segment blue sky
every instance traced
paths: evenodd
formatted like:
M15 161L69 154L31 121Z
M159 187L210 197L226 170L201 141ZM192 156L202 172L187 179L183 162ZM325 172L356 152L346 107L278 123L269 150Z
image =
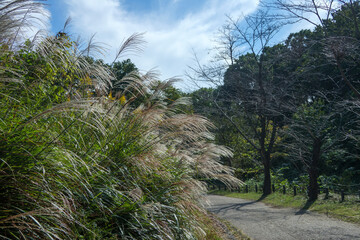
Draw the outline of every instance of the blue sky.
M118 2L122 5L117 6L130 14L139 16L140 19L142 15L156 14L159 17L175 22L180 19L184 17L185 15L193 12L194 13L206 4L207 1L199 0L201 1L185 0L125 0L107 1L97 0L99 1L92 1L99 4L100 6L102 2ZM51 29L53 33L55 33L62 28L65 21L69 15L70 9L73 5L72 1L62 0L47 0L46 4L51 13ZM82 9L77 9L80 11Z
M258 2L254 0L47 0L47 6L51 14L50 23L50 28L53 35L62 29L67 17L71 17L70 32L81 36L84 41L88 40L92 34L96 34L95 40L107 47L107 54L103 58L109 62L113 60L116 51L124 39L134 33L145 32L146 45L143 52L133 56L124 56L124 58L130 58L141 70L145 72L154 68L160 72L162 80L172 77L183 77L188 65L194 65L194 51L202 62L210 61L209 49L213 48L216 31L224 24L227 15L238 16L251 13L257 8Z
M254 12L258 6L258 0L48 0L47 4L51 15L50 22L50 28L53 35L62 29L67 17L71 17L72 21L68 31L81 36L84 41L88 40L92 34L96 34L95 40L107 48L107 54L103 57L108 63L114 59L116 51L124 39L134 33L145 32L146 45L143 52L132 56L124 56L123 60L130 57L140 70L145 72L154 68L160 72L162 80L173 77L183 77L188 67L194 65L194 52L202 63L208 62L212 57L210 49L214 48L216 31L226 22L226 14L236 18ZM176 86L186 89L186 81Z

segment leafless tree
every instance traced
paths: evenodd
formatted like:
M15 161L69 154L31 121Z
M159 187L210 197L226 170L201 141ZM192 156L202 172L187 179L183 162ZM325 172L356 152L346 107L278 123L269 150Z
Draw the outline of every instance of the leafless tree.
M281 23L275 18L265 9L260 9L251 15L235 19L229 17L228 22L222 30L222 37L218 40L224 45L220 50L219 55L231 64L219 66L209 65L205 66L198 63L197 67L193 69L197 78L203 81L210 82L219 88L218 94L213 98L214 105L233 126L237 131L253 148L258 154L264 169L265 178L263 188L264 194L271 194L271 179L270 175L271 157L274 147L278 131L281 126L281 119L279 110L282 100L278 93L280 93L277 83L272 79L273 75L271 74L273 65L280 59L270 58L266 56L266 51L271 46L273 37L278 33L283 23ZM246 120L247 125L246 129L234 121L234 117L240 117ZM225 105L233 106L231 112ZM248 66L250 63L252 67Z

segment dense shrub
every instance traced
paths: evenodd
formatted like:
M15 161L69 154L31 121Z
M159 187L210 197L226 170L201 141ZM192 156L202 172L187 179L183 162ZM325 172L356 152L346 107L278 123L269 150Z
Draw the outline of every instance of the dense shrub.
M201 211L201 197L205 190L205 184L197 179L211 178L218 179L227 184L238 184L237 180L230 176L232 170L221 165L218 161L221 156L231 155L229 150L211 143L213 137L209 130L213 125L201 116L182 113L178 106L189 104L188 99L182 98L168 104L164 91L172 82L160 83L153 73L142 74L136 71L124 77L125 87L116 94L123 97L115 98L108 94L114 75L106 66L95 61L88 61L84 55L89 49L82 50L65 34L61 34L23 43L19 41L17 32L24 22L20 16L26 12L35 12L42 6L32 1L15 1L1 2L0 31L0 189L0 238L9 239L197 239L205 236L197 217ZM134 34L122 49L130 48L140 41Z

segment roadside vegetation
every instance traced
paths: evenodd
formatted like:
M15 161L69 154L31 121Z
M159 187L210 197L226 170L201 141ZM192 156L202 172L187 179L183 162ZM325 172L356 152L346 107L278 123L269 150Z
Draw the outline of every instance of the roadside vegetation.
M251 239L240 230L231 225L232 224L223 219L218 218L217 216L212 213L207 212L202 220L202 224L206 225L206 239L209 240L249 240Z
M173 80L162 83L154 72L140 73L129 61L117 62L122 54L140 50L144 41L139 33L130 36L120 48L114 63L107 64L95 58L101 48L93 41L84 46L73 40L68 33L62 31L55 36L40 33L29 40L23 38L23 34L43 13L42 1L9 0L0 2L0 239L221 239L215 231L216 227L204 224L207 218L201 200L207 186L199 179L212 178L217 179L228 185L237 185L240 181L231 176L233 170L218 163L221 156L232 156L228 148L215 145L210 131L214 126L205 117L185 112L190 103L188 98L167 99ZM211 231L212 238L207 237Z

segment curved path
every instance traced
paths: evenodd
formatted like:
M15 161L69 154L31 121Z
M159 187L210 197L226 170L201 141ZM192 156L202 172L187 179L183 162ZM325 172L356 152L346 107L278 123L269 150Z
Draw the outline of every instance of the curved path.
M276 208L268 206L260 202L220 196L210 195L206 197L210 203L207 209L216 214L221 218L225 219L241 230L247 235L253 239L258 240L299 240L322 239L327 240L356 239L360 239L360 226L353 224L344 222L327 217L327 216L307 211L288 208Z

